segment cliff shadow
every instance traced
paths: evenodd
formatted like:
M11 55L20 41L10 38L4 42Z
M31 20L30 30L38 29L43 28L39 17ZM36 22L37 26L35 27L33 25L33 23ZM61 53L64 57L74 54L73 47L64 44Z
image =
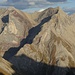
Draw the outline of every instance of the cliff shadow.
M3 16L1 20L2 20L3 23L9 23L9 14L4 16Z
M25 55L21 54L23 55L18 56L14 56L10 61L14 66L14 68L12 65L12 68L16 71L15 74L12 75L16 75L16 73L19 75L20 72L20 75L75 75L75 68L61 67L59 66L49 65L45 63L40 62L36 62L36 61L30 58ZM19 72L19 73L18 74L18 72Z
M0 34L4 31L5 25L6 27L8 22L9 24L9 14L7 15L2 17L1 19L3 23L3 26L1 28Z

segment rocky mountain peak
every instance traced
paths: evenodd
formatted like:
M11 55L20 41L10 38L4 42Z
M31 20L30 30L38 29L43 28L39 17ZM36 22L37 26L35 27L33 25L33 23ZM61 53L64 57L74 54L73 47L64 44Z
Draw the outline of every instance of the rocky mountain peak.
M2 30L0 36L0 45L1 51L5 50L2 55L3 55L3 57L13 64L16 68L17 71L21 73L19 74L26 75L24 74L29 75L67 75L71 73L73 75L75 74L74 72L75 62L75 27L74 23L75 23L71 16L68 15L59 7L55 8L49 8L43 11L38 13L38 16L36 13L31 14L23 13L24 12L17 10L19 9L12 8L8 9L3 15L1 19L3 23L0 24L6 24L6 26L2 28ZM34 14L36 17L35 19L33 16ZM13 10L12 12L7 12L10 11ZM6 15L5 15L6 13L10 13ZM34 22L36 24L33 26ZM9 21L8 19L9 17ZM6 23L7 22L9 23Z
M66 15L66 13L59 7L55 7L57 8L49 8L41 12L40 13L37 19L35 20L39 22L43 20L44 19L49 18L49 19L53 16L57 14L59 14L57 15L62 17ZM62 14L62 15L61 16L61 14Z
M1 52L3 53L11 47L9 46L17 47L15 46L19 46L21 40L27 36L28 34L29 29L33 26L34 23L32 23L25 13L24 13L21 11L13 7L8 8L3 14L2 14L0 18L1 20L0 24L1 23L0 27L1 25L0 32L0 39L1 39L0 43L5 44L7 43L9 45L7 46L4 45L3 47L0 48L4 51ZM8 40L9 37L13 37L9 39Z
M8 8L6 9L10 10L17 10L15 7L11 6Z

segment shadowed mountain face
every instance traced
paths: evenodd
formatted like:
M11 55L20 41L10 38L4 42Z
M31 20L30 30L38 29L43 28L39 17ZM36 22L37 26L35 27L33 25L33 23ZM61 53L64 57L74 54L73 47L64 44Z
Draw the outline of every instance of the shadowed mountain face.
M18 73L18 71L20 75L55 75L75 75L75 26L75 22L73 18L75 16L69 16L61 9L59 7L55 8L49 8L41 12L36 12L32 14L25 13L18 10L12 7L10 8L8 8L2 15L1 13L0 28L1 31L0 34L0 53L1 51L0 55L4 57L3 58L7 60L11 63L13 64L14 68L15 72L14 74Z
M64 74L67 75L75 75L74 72L75 68L61 67L56 66L52 65L49 65L41 62L37 62L34 60L24 55L20 55L18 56L14 56L12 60L12 61L16 61L15 60L19 63L18 64L14 62L11 62L15 65L13 65L4 59L0 57L0 75L58 75L56 74L61 75L61 73L62 71L63 74L62 75L64 75Z

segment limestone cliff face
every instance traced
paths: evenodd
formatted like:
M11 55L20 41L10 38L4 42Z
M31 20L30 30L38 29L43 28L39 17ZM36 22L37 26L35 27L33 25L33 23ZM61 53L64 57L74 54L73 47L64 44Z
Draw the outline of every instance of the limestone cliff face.
M11 8L7 9L10 10L5 12L5 14L6 14L10 12L9 17L9 23L5 23L6 24L8 24L3 28L5 29L1 32L0 36L4 38L4 39L0 40L3 42L4 40L4 43L10 42L11 43L10 46L7 52L4 53L4 58L9 60L16 68L16 70L22 74L23 75L57 75L75 75L74 69L75 67L75 24L74 19L72 19L72 17L67 15L63 10L58 7L56 8L49 8L41 12L34 18L34 15L37 15L35 14L27 14L20 11L14 8L12 8L13 10L9 9ZM20 42L19 46L17 47L13 45L11 45L13 43L15 43L16 44ZM7 45L3 45L6 46L7 48ZM9 39L9 40L7 39L8 37ZM5 18L4 21L5 22ZM15 52L16 51L18 52Z
M75 39L74 40L75 36L74 34L75 32L75 26L73 21L70 16L69 16L63 11L58 7L56 8L51 8L47 9L39 14L39 15L36 21L39 23L39 24L29 30L29 33L25 40L26 41L22 48L17 52L16 56L11 59L10 58L10 62L12 62L16 67L20 67L19 68L24 70L25 69L29 70L29 66L23 63L25 62L26 64L26 60L23 55L22 59L18 57L22 55L22 54L34 60L35 61L47 64L48 65L59 66L57 67L52 68L48 69L46 65L46 70L44 74L47 75L51 74L52 75L67 75L71 70L71 68L75 67ZM32 74L33 73L35 75L39 74L42 75L42 74L39 73L40 72L38 68L40 66L38 66L36 71L35 68L35 67L32 68L31 65L32 65L33 67L32 63L30 63L30 61L27 63L30 64L30 69L31 68L34 70L30 70ZM18 64L23 64L25 65L22 69L22 66L19 66L16 64L20 63ZM74 74L74 71L71 72ZM58 68L60 67L64 67L62 68ZM43 73L43 71L41 70L42 72L40 73ZM65 67L67 68L63 69ZM37 71L38 70L38 74L37 72ZM42 68L43 70L43 67Z
M29 29L32 27L32 24L28 18L25 14L25 13L22 12L17 9L13 8L15 7L11 7L7 9L6 10L1 16L0 19L1 19L0 24L1 22L0 29L0 42L1 46L0 47L2 53L3 51L2 55L0 54L2 57L3 55L3 53L11 47L15 47L19 46L21 40L27 36L28 34Z
M20 75L18 74L17 72L16 74L14 69L12 69L13 65L1 57L0 58L0 75L14 75L12 74L16 75Z

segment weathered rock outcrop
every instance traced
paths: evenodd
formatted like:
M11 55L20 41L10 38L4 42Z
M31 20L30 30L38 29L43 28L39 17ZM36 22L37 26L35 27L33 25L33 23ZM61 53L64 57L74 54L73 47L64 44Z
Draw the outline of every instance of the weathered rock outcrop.
M0 50L2 53L2 55L1 54L0 52L0 54L1 56L3 56L3 52L4 52L10 48L11 47L18 47L20 45L20 41L28 35L28 33L29 29L33 26L31 25L35 25L33 24L32 23L29 19L25 14L25 13L22 12L17 9L13 8L15 7L11 7L7 9L6 10L0 17L0 21L1 19L0 24L1 22L0 27Z
M41 12L39 12L38 17L37 15L35 19L32 13L31 15L27 14L26 15L20 11L16 9L9 14L9 23L4 23L7 24L4 28L4 29L0 35L4 38L5 36L6 38L2 40L4 40L4 44L6 42L10 42L12 45L11 40L15 40L13 42L15 43L18 39L18 44L20 41L20 45L10 46L10 47L7 52L5 52L3 57L6 59L7 59L16 67L17 71L18 71L23 75L27 74L25 75L75 75L74 68L75 70L75 25L74 25L75 23L71 16L69 16L62 10L58 7L56 8L49 8ZM11 35L12 36L8 35L8 38L7 35L9 32ZM17 39L16 37L17 35L18 37ZM9 40L6 39L9 38ZM5 12L8 13L10 12ZM5 34L6 36L3 35ZM10 10L9 8L8 10ZM22 26L23 24L23 28ZM5 46L7 46L6 44ZM4 20L5 22L5 19ZM15 36L15 39L14 38Z
M21 75L19 73L15 72L14 68L13 70L13 65L1 57L0 58L0 75Z

